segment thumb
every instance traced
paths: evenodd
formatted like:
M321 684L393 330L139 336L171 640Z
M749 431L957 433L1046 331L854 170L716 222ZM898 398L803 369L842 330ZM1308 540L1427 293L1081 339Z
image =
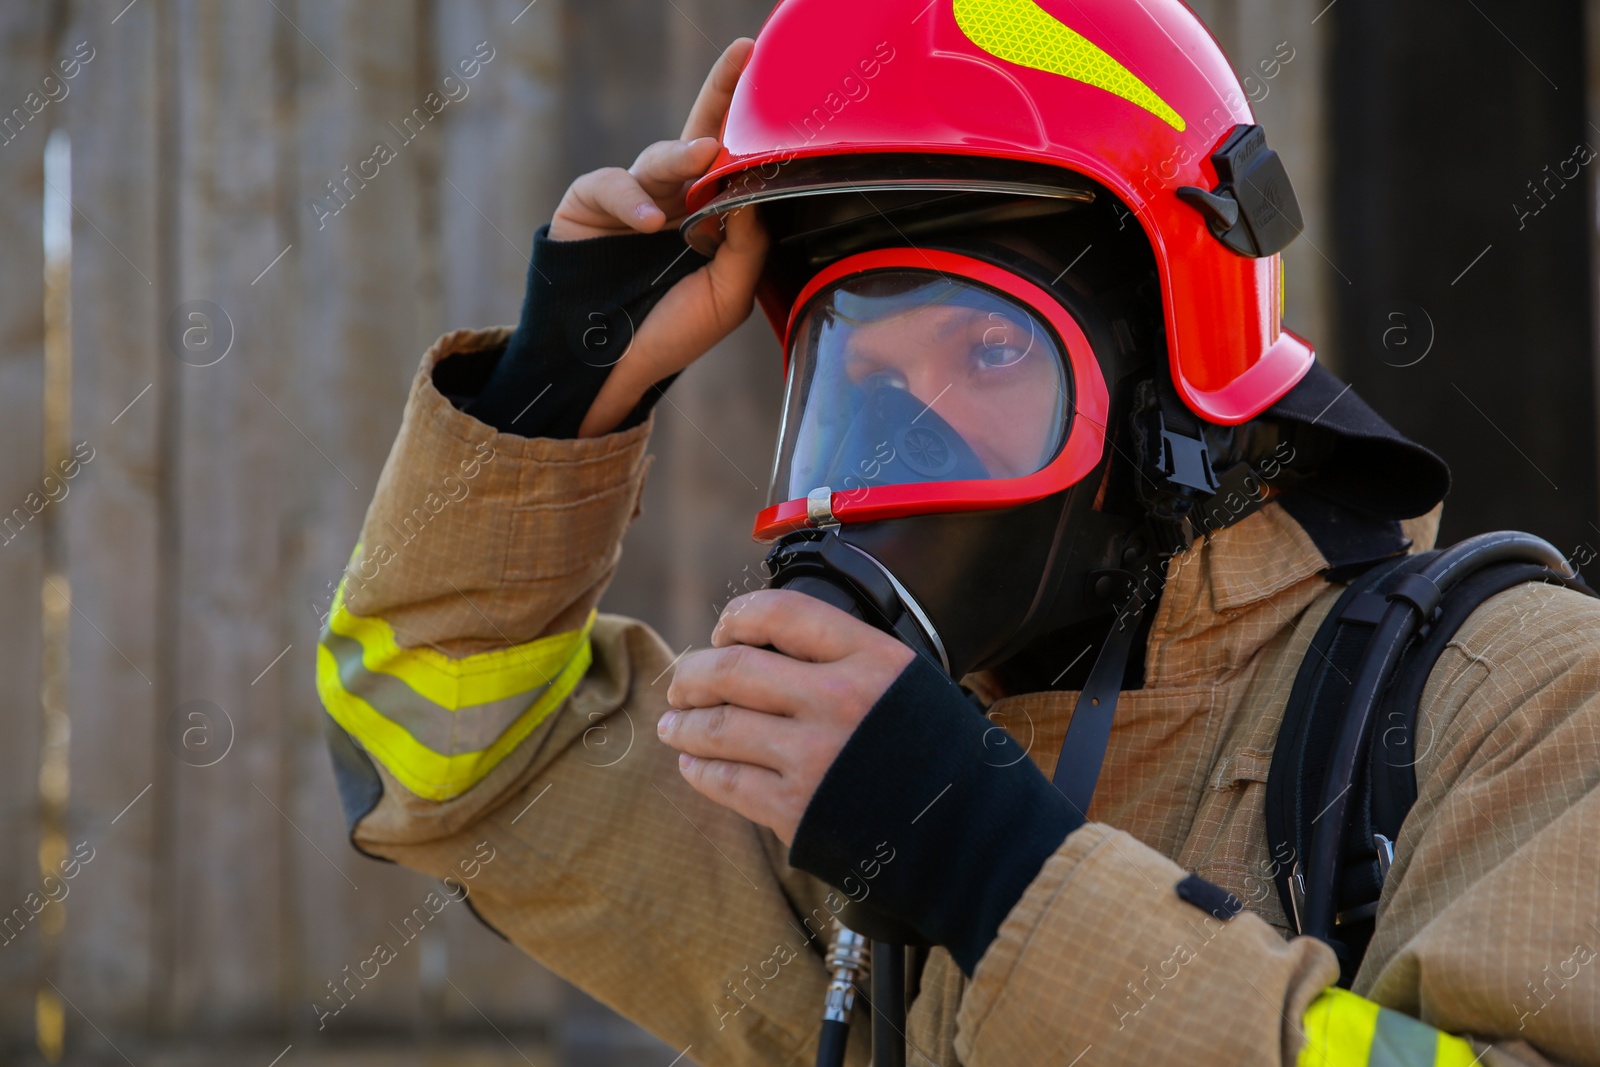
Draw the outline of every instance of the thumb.
M726 238L716 251L711 262L704 268L710 289L710 298L717 328L721 330L719 340L746 319L751 311L755 291L770 244L770 238L754 207L750 205L723 216Z
M712 267L725 260L724 269L737 273L752 293L770 244L770 238L756 207L752 205L737 209L724 216L726 239L713 256Z
M604 434L626 417L650 386L686 368L740 325L751 313L755 290L770 241L753 208L745 208L726 216L726 238L709 263L676 283L655 306L637 330L631 344L613 370L579 428L580 438Z

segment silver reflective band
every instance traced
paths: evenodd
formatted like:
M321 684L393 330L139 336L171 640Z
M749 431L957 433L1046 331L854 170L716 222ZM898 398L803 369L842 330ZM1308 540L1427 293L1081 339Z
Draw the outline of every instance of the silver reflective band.
M833 526L839 524L832 511L831 506L832 491L830 487L824 486L811 490L807 495L807 515L809 523L815 527Z

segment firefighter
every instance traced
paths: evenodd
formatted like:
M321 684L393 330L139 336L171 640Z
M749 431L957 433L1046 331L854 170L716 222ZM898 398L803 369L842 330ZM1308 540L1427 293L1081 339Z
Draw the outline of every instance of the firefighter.
M1410 740L1417 798L1392 846L1370 943L1358 961L1307 935L1274 888L1301 858L1268 843L1266 785L1291 687L1347 582L1431 548L1449 475L1438 458L1385 423L1281 324L1281 251L1301 226L1287 176L1208 31L1176 1L788 0L714 66L679 139L577 180L536 239L519 326L448 333L427 352L318 648L318 681L342 806L355 848L442 877L481 851L469 903L486 923L553 970L705 1065L812 1062L836 921L886 924L910 940L906 1061L917 1064L1600 1064L1600 606L1577 589L1536 582L1509 587L1472 612L1430 669ZM733 599L702 650L679 656L642 622L596 613L640 501L655 403L677 375L760 304L781 342L787 383L769 506L755 518L775 586ZM865 1064L869 1038L854 1027L846 1058Z

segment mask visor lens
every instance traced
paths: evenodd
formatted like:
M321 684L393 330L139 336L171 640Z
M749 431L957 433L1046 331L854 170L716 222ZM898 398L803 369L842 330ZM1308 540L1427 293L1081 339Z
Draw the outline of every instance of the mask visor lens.
M897 484L1019 478L1039 471L1054 458L1070 430L1072 383L1060 342L1041 317L1019 301L986 286L930 270L882 269L849 276L816 292L794 325L784 419L769 503L798 499L825 485L840 493Z

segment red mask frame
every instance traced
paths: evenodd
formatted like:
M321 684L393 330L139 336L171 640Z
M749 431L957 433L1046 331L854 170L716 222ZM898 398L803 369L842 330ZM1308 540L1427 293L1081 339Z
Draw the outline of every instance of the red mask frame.
M955 252L904 247L856 253L829 265L808 281L792 304L784 335L783 374L788 389L795 326L813 296L825 287L849 275L883 269L930 270L977 283L1024 304L1051 329L1066 360L1073 387L1073 401L1066 438L1051 462L1032 474L1014 478L915 483L851 488L831 492L830 507L834 521L847 524L927 514L1009 508L1036 501L1077 484L1099 464L1104 452L1110 397L1104 374L1086 335L1066 307L1046 289L996 264ZM813 525L807 498L780 502L757 513L752 535L757 542L770 542L787 533Z

